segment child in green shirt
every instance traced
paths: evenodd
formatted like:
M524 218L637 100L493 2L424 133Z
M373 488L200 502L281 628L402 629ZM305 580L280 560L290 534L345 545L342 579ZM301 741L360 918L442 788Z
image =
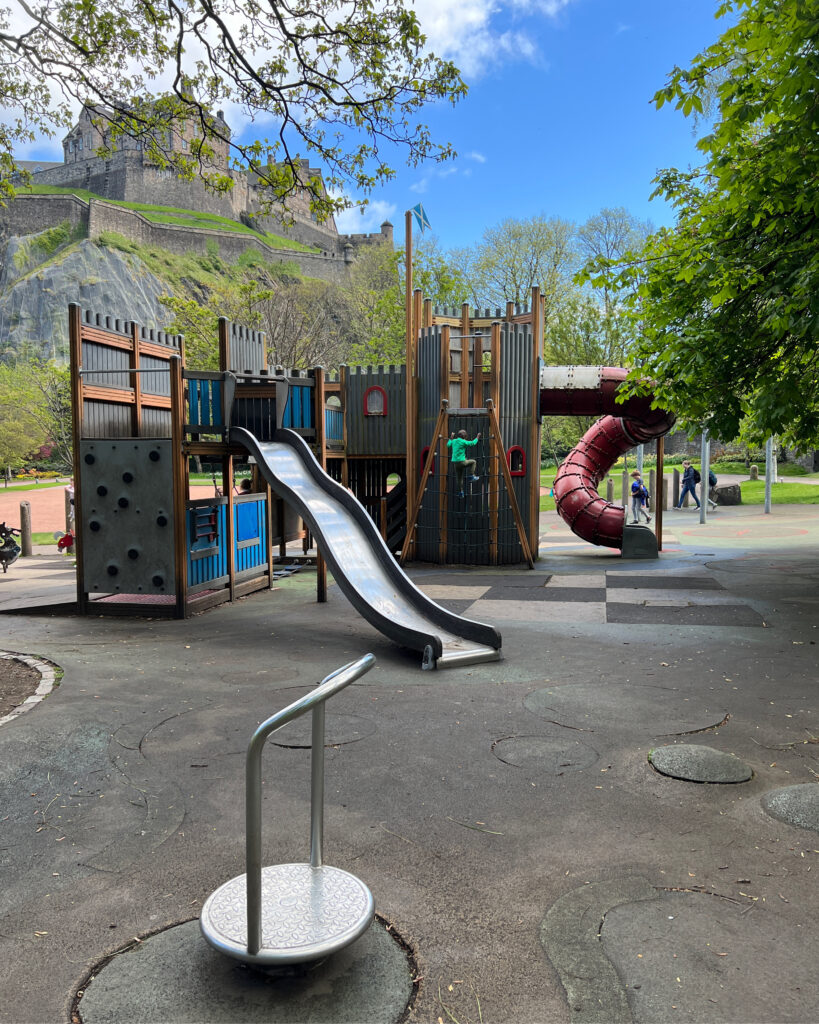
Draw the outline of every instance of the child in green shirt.
M457 437L453 432L447 443L450 454L450 460L454 467L459 491L458 496L464 497L464 472L469 471L468 480L476 481L480 479L475 473L476 465L476 459L466 459L466 449L477 444L481 436L480 431L473 440L467 440L467 434L466 430L460 430Z

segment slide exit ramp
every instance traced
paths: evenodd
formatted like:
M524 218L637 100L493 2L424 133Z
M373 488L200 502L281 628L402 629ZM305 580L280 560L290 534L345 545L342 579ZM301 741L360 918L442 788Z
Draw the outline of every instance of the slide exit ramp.
M340 589L360 614L385 636L408 648L423 652L423 669L450 667L500 659L501 635L494 627L461 617L441 607L422 593L402 571L368 514L354 496L324 471L305 442L294 430L278 429L275 441L262 442L244 428L235 427L230 430L230 443L242 445L253 455L262 474L276 493L293 507L309 526Z

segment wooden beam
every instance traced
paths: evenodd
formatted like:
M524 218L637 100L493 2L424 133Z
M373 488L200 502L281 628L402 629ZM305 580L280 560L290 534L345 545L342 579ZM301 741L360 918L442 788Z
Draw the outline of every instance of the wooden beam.
M655 528L658 551L662 551L663 512L664 492L663 486L664 476L664 437L658 437L657 442L657 460L656 464L657 476L657 483L654 494L655 506ZM702 489L705 494L705 499L707 502L707 480Z
M463 303L461 310L461 366L460 389L460 408L469 408L469 378L470 326L469 303Z
M142 415L142 386L141 375L139 371L140 365L140 329L138 323L131 321L132 345L129 354L129 366L134 372L129 375L131 379L134 398L131 414L132 432L134 437L141 437Z
M439 482L439 521L440 525L438 558L440 564L445 564L448 539L448 480L447 476L448 450L446 443L441 445L441 453L437 469ZM448 409L451 328L448 324L441 327L440 364L440 391L441 409ZM441 431L444 439L448 438L448 414L443 419ZM429 449L428 460L436 456L438 444L436 435L435 447Z
M314 370L315 378L314 401L316 428L316 440L320 465L326 472L327 460L327 452L324 409L325 401L324 374L323 368L319 367ZM327 566L323 555L316 540L317 556L317 603L325 603L327 599Z
M82 330L81 309L78 304L71 303L68 310L70 373L70 382L72 407L73 463L74 487L74 510L77 606L78 614L82 615L87 613L87 600L85 589L83 562L83 544L84 530L80 443L83 435L83 384L80 372L82 365Z
M539 408L540 394L539 369L543 346L543 327L541 314L541 296L539 286L533 286L531 296L532 322L532 368L530 452L528 467L529 505L529 539L531 553L536 560L539 555L540 475L541 449L541 425L539 421Z
M187 611L187 550L186 505L187 493L184 482L184 456L182 452L182 438L184 400L182 370L182 359L178 356L172 356L170 362L170 387L172 470L173 500L175 591L175 617L184 618Z
M435 460L435 455L443 426L446 421L448 402L442 402L442 407L439 413L420 484L417 496L408 518L407 532L399 560L400 564L404 565L413 540L412 535L416 525L422 502L423 496L431 470Z
M490 423L490 428L501 451L501 458L500 462L517 530L518 536L524 556L530 568L534 568L534 563L514 490L513 483L506 457L496 412L491 399L486 402Z
M220 317L218 321L218 333L219 361L220 371L224 372L228 371L230 362L230 339L229 322L226 317Z

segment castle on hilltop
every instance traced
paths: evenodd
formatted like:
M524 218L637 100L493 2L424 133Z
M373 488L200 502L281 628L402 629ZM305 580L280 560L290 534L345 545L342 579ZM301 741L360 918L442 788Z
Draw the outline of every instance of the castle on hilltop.
M116 116L110 111L86 103L74 125L63 140L63 162L19 161L19 166L32 173L32 184L85 189L105 199L169 206L216 214L244 223L261 231L270 231L318 249L328 256L350 260L358 246L379 241L393 242L392 224L384 222L378 234L339 234L332 216L321 224L311 212L306 190L288 198L279 217L275 212L263 212L262 187L252 174L228 167L230 130L220 110L215 116L225 140L210 143L213 150L209 169L232 177L233 187L227 192L216 192L197 179L189 181L179 178L172 169L159 167L138 138L118 137L116 151L105 157L98 156L97 151L108 143L106 127ZM170 128L162 142L170 151L184 152L195 143L200 129L191 122L181 129L177 126ZM307 160L301 162L306 176L321 178L321 170L310 167Z

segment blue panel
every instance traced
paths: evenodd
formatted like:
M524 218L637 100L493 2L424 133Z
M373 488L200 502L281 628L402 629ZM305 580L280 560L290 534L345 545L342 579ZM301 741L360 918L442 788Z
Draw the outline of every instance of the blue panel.
M239 504L235 507L236 517L236 541L240 542L258 538L259 534L258 523L257 502L251 502Z
M212 404L211 415L213 424L219 426L223 426L222 407L222 381L212 381Z

